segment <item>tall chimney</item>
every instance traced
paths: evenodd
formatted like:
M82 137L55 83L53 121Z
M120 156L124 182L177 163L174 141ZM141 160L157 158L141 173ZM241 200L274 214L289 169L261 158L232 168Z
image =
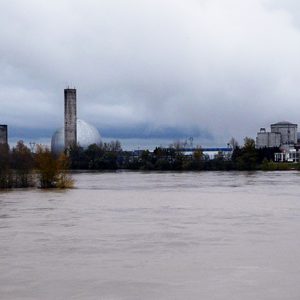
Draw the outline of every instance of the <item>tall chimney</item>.
M0 125L0 144L8 144L8 126L6 125Z
M65 140L65 149L70 149L70 147L77 145L77 114L76 93L76 89L72 89L68 88L64 90L65 110L64 130Z

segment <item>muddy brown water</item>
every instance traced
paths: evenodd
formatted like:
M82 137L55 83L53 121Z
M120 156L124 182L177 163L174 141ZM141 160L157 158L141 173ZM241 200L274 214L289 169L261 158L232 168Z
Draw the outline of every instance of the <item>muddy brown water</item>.
M170 299L287 300L300 300L300 172L258 172L250 173L234 172L168 173L117 172L113 173L75 173L76 189L64 191L17 190L0 193L0 299Z

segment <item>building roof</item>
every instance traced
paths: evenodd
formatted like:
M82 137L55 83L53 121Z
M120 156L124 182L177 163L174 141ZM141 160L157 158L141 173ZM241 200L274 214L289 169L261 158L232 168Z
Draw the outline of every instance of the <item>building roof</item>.
M292 125L297 126L297 124L286 121L282 121L280 122L275 123L270 125L272 126L276 125L274 126L279 125Z

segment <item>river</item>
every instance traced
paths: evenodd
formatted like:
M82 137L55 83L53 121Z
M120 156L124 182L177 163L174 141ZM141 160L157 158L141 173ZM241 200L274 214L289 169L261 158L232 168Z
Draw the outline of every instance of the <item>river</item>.
M300 300L300 172L286 172L206 172L158 173L152 172L80 173L74 174L76 188L64 191L18 190L0 193L0 299L102 299L106 300L139 299L270 300Z

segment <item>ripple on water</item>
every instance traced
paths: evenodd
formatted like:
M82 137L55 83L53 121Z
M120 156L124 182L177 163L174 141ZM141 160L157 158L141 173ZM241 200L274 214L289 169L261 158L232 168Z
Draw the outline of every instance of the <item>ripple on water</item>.
M299 177L297 172L228 172L148 173L121 172L117 173L74 173L77 188L65 192L32 190L12 191L8 193L0 193L0 236L1 240L0 255L0 294L5 299L93 299L137 299L212 299L226 299L293 300L299 298L300 264L300 224Z

